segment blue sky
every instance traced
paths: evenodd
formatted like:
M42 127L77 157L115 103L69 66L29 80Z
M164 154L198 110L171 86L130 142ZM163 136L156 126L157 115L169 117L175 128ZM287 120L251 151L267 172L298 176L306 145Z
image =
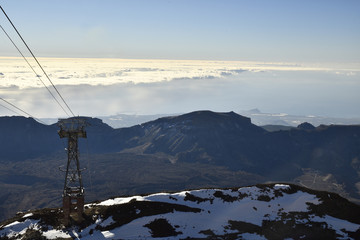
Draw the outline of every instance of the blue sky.
M237 111L259 108L262 112L344 117L360 117L360 6L359 0L194 0L33 0L0 0L1 5L11 18L37 57L51 57L55 59L40 59L43 65L75 113L81 115L102 116L120 113L153 114L183 113L198 110ZM38 117L66 117L22 59L1 58L19 55L5 35L0 31L0 96ZM25 53L25 49L4 16L0 13L0 23L8 32ZM0 108L0 115L12 114L5 108ZM199 61L181 61L177 60L203 60Z
M360 62L360 56L360 13L360 1L322 0L315 1L265 0L154 0L76 0L54 0L50 1L40 0L33 1L23 0L0 0L1 4L30 45L39 56L56 57L104 57L127 58L233 60L312 62ZM1 55L14 55L18 54L1 33ZM2 25L11 31L3 16L0 19Z

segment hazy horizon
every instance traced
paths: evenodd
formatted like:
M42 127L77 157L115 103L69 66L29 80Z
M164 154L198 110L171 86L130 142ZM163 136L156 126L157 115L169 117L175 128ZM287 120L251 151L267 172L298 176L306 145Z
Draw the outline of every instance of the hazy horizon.
M90 59L68 58L64 59L54 58L39 58L54 83L77 115L101 116L114 115L122 113L132 113L141 115L182 113L200 110L209 110L222 112L247 110L257 108L264 112L277 113L286 113L294 115L312 115L334 117L360 117L360 111L357 107L358 99L358 66L331 66L315 64L274 63L258 62L227 61L163 60ZM23 59L1 57L0 62L3 67L0 73L0 92L2 97L39 118L66 117ZM5 115L9 114L9 110L2 108L0 114Z

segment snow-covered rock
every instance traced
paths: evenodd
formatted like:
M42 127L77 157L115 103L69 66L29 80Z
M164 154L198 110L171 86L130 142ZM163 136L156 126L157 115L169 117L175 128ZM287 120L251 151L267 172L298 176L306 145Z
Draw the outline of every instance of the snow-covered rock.
M24 238L30 234L50 239L66 238L81 239L194 239L295 239L360 239L360 206L351 203L335 194L311 190L294 185L280 184L267 184L233 189L206 189L186 191L175 193L160 193L151 195L109 199L101 202L86 204L84 214L84 221L74 224L67 228L61 226L62 210L39 210L19 216L0 225L0 237L12 239Z

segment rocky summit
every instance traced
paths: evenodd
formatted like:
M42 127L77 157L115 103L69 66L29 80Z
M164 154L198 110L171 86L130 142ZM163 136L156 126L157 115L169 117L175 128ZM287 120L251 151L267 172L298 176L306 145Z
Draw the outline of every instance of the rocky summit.
M0 224L0 239L360 239L360 207L333 193L312 190L295 185L287 184L263 184L253 186L228 189L210 189L190 190L173 193L160 193L143 196L137 196L113 198L99 202L86 204L82 221L73 219L70 227L64 227L62 223L62 209L43 209L20 213L15 217Z

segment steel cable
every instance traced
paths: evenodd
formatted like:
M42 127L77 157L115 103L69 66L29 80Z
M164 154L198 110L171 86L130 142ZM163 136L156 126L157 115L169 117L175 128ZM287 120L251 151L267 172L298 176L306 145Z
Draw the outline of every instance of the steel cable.
M8 16L2 7L0 6L1 9L4 14L16 32L28 50L31 54L32 56L35 60L42 71L53 87L64 103L69 111L70 111L73 116L75 116L73 112L60 93L51 80L39 62L27 44L20 34L17 29Z
M43 85L51 95L58 104L66 114L66 115L70 117L70 116L66 111L63 106L62 106L58 100L46 85L42 80L40 76L31 65L29 62L15 43L2 26L0 24L0 27L8 38L9 39L20 54L34 73L38 78Z
M0 100L4 101L4 102L18 110L32 118L37 121L41 123L46 125L46 123L45 123L39 119L33 116L25 111L21 109L15 105L9 102L1 97L0 96ZM10 110L10 109L2 105L4 107ZM25 115L21 114L19 114L23 116Z

